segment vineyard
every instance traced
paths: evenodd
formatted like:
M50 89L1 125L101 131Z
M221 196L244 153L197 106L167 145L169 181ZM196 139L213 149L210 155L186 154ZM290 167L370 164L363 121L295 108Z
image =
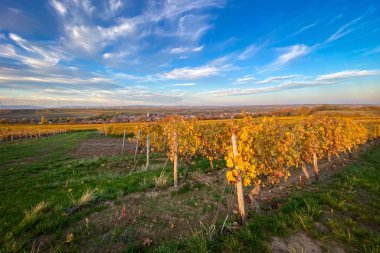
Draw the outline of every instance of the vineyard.
M247 187L251 185L258 189L267 185L274 185L283 179L287 179L291 174L292 169L301 167L307 179L310 177L305 168L308 164L313 166L315 177L319 178L318 160L326 158L330 161L333 155L338 156L342 153L351 154L352 150L370 139L379 138L379 125L370 124L367 128L361 124L350 120L319 116L312 116L293 123L286 123L276 118L255 119L247 116L240 121L218 122L211 123L193 120L186 121L178 117L168 118L166 122L146 124L128 127L122 126L113 126L103 127L98 130L106 135L110 134L114 135L127 134L135 136L132 140L142 149L147 149L147 167L149 163L149 152L166 153L167 157L174 163L174 186L178 188L178 177L177 164L179 159L185 164L186 172L195 157L203 157L209 160L211 169L214 169L213 161L224 159L229 169L226 174L227 181L236 185L241 218L244 222L245 214L243 196L243 185Z
M15 124L0 124L0 143L4 141L22 140L23 139L37 138L50 135L66 133L76 131L86 131L97 130L106 135L111 135L122 136L124 131L131 134L136 132L135 128L143 128L147 125L153 125L157 124L159 125L164 122L148 123L142 123L126 123L104 124L41 124L37 125ZM354 117L340 117L338 118L360 123L367 127L370 136L375 138L380 135L379 131L380 119L376 116L358 116ZM196 120L198 125L218 126L227 124L231 122L240 122L243 120L241 119L236 120L227 119L223 120ZM287 117L275 117L278 121L284 124L294 124L300 121L305 117L293 117L289 116ZM263 118L254 118L254 122L258 122Z
M357 148L368 142L374 144L380 135L380 124L374 119L353 120L344 118L317 115L300 118L254 118L244 114L242 119L236 120L203 121L194 119L187 120L178 116L168 117L164 121L128 124L60 125L2 125L0 128L4 152L2 159L5 170L0 175L0 180L10 177L16 163L10 159L26 152L18 147L32 147L33 152L45 149L44 143L51 143L50 138L39 138L45 136L55 135L52 140L54 159L35 166L49 177L55 169L60 183L50 182L46 189L59 187L55 193L57 197L55 211L47 208L48 204L45 200L50 198L49 194L45 195L42 202L34 207L47 212L39 211L35 214L29 214L27 209L25 218L20 218L20 210L14 215L21 223L11 228L12 221L3 226L11 231L5 234L4 241L0 241L11 253L30 244L30 239L44 232L42 227L36 225L39 219L46 219L44 225L50 230L63 227L88 212L99 211L97 205L88 206L98 198L108 203L110 199L122 199L120 191L126 194L142 191L152 188L154 192L172 187L168 196L179 196L187 191L198 191L202 184L198 181L194 184L191 180L219 180L217 175L221 176L223 182L209 188L222 199L227 186L231 187L231 206L236 206L239 224L248 224L251 211L259 213L256 199L260 193L281 185L296 174L303 182L321 181L321 169L344 157L350 159ZM90 136L101 138L97 145L108 139L120 140L118 155L113 158L99 158L86 160L82 158L67 162L61 152L60 139L76 135L84 140ZM123 205L121 211L111 215L116 223L123 219L130 226L134 225L141 212L139 202L136 207ZM18 188L37 189L31 200L41 199L40 194L43 183L42 178L38 178L36 182L23 184ZM63 231L65 239L64 248L70 246L74 236L71 232ZM89 229L88 221L86 216L86 223L80 232L74 232L87 238ZM220 226L222 232L231 212L226 210L227 216ZM204 161L208 162L203 167L203 174L199 174L198 165ZM25 220L27 215L37 215L29 224ZM0 209L3 214L9 212L5 203ZM121 170L120 174L109 171L116 166ZM150 239L144 237L143 245L151 245ZM186 204L197 207L198 203L185 200ZM174 223L169 223L170 230L178 231ZM218 200L218 208L210 213L218 213L221 200ZM9 192L8 187L4 186L2 192ZM66 195L70 198L61 202ZM148 197L146 205L151 203ZM61 164L55 165L56 159ZM331 164L330 169L337 167ZM8 207L13 200L9 199ZM170 205L164 208L175 208ZM28 174L28 166L24 173ZM21 192L19 198L24 198ZM164 205L164 201L157 205Z

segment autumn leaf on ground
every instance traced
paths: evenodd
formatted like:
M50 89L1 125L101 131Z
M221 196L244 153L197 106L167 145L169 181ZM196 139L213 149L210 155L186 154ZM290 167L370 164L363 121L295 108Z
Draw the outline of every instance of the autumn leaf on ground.
M150 246L153 242L151 239L147 238L143 238L143 245L146 246Z
M67 233L66 239L66 243L70 243L74 238L74 237L73 233L69 233L68 235Z

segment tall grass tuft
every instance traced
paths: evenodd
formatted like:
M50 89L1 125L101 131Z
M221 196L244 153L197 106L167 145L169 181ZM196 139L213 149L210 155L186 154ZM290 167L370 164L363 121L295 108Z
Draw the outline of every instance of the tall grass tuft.
M154 179L155 185L156 188L161 189L165 188L168 184L169 180L168 176L163 172L165 171L163 171L161 172L159 177L155 177Z
M39 218L43 210L48 206L48 202L42 201L41 201L30 209L31 210L25 210L25 214L23 219L20 223L19 225L19 229L23 229L32 224Z
M86 205L96 198L96 193L95 195L96 189L86 189L86 190L82 195L76 202L75 204L80 207Z
M12 231L7 232L0 241L3 245L3 251L0 250L0 252L18 252L26 242L20 236L24 231L26 229L32 225L41 217L43 210L47 208L49 204L44 201L42 201L37 204L29 209L24 211L24 216L20 223L12 229Z

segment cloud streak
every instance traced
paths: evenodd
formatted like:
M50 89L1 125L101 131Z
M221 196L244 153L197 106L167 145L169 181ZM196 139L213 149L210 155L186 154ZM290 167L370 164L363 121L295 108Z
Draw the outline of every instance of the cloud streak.
M236 83L241 83L239 84L244 83L250 82L255 80L255 78L251 75L247 75L236 79Z
M162 75L164 78L169 79L180 79L185 80L198 79L212 76L218 74L220 71L220 69L214 66L208 65L204 65L206 66L196 67L188 67L173 69L173 70Z
M321 81L325 81L338 80L351 78L355 77L359 77L375 75L379 75L380 73L380 71L378 70L344 70L346 71L342 71L334 73L323 75L318 76L316 80Z
M305 56L314 50L310 47L306 45L302 44L297 44L287 47L278 49L281 53L273 62L259 69L258 73L261 73L278 69L280 67L290 63L295 60L304 56Z
M196 84L194 83L180 83L176 84L173 84L173 86L193 86Z
M274 92L284 90L305 88L336 84L338 80L344 79L361 77L363 76L378 75L380 74L380 70L348 70L324 75L319 75L315 80L299 81L286 81L277 85L274 85L266 87L260 87L240 89L224 89L205 92L199 95L225 96L238 96L258 94L263 93ZM266 83L283 80L296 77L300 77L300 75L288 75L290 76L285 76L268 78Z
M204 46L202 44L202 46L190 48L188 47L180 47L172 48L170 51L170 53L175 54L180 54L192 52L201 52L203 50Z
M339 39L357 29L352 26L362 19L362 17L359 17L354 19L342 26L333 34L327 39L325 43L329 43Z
M255 82L258 84L264 84L271 83L284 80L289 79L295 78L302 77L302 75L287 75L285 76L280 76L270 77L261 81Z

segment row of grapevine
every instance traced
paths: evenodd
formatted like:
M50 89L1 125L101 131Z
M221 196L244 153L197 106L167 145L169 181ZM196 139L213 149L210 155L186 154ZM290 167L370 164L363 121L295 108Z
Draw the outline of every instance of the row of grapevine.
M0 142L7 141L13 142L14 141L18 140L35 138L39 138L43 136L53 135L66 133L68 129L60 128L37 128L39 127L31 128L19 128L9 127L7 128L4 127L0 128Z
M253 118L245 117L243 125L240 126L232 133L233 139L238 138L236 150L234 150L233 146L228 149L226 157L227 166L229 169L227 173L227 179L237 185L237 192L242 192L242 188L241 183L247 186L252 184L258 187L267 184L274 184L280 181L281 178L287 179L290 175L293 169L301 167L307 178L310 178L305 168L307 164L313 166L316 179L319 178L318 160L326 158L330 160L332 155L338 155L342 152L351 153L352 149L365 142L368 138L368 130L363 126L357 123L350 121L336 118L326 117L307 117L297 124L291 125L281 124L277 119L265 119L258 123L254 122ZM244 209L240 211L243 221L245 216ZM239 206L243 205L241 198L238 198Z
M351 153L352 149L365 142L369 137L376 138L375 134L362 125L349 120L338 118L318 116L311 116L294 123L290 124L275 118L268 118L256 119L244 116L243 120L211 123L194 120L185 120L179 117L171 117L160 123L149 123L139 124L128 127L115 126L107 129L109 134L118 134L122 131L138 136L140 148L147 148L159 153L165 153L174 162L174 185L178 187L178 172L177 163L178 159L182 160L187 169L194 157L199 156L209 159L211 169L215 160L225 160L228 170L226 174L227 180L237 186L238 199L240 212L243 219L245 215L243 202L242 187L252 185L256 187L277 183L282 179L287 179L295 168L301 167L305 174L305 177L309 178L306 168L309 164L314 168L315 178L319 178L318 160L325 158L330 160L333 155L338 155L343 152Z

